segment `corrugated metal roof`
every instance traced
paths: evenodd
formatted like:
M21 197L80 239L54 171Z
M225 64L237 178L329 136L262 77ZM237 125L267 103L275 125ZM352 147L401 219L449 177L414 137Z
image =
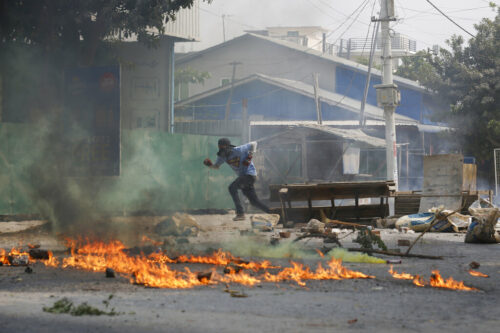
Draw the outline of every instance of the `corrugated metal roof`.
M453 130L454 129L449 127L438 125L433 125L414 123L402 122L396 121L396 125L399 127L409 126L418 128L419 132L435 133ZM250 124L252 126L282 126L305 125L311 125L317 124L317 121L251 121ZM339 120L337 121L323 121L322 124L326 126L343 127L355 127L359 125L359 121L355 120ZM385 121L377 120L366 120L366 127L375 126L385 126Z
M257 34L247 33L225 42L211 47L193 54L182 57L177 60L178 64L185 62L209 52L212 50L230 45L246 38L254 38L277 44L282 46L299 52L303 52L352 69L362 72L368 72L368 67L350 60L340 57L323 53L298 44L275 38ZM398 76L394 76L395 83L404 85L420 91L428 92L426 88L420 85L418 82ZM381 73L379 70L372 68L372 74L381 77Z
M361 101L347 97L343 95L319 88L318 95L321 101L333 106L340 106L350 111L358 113L360 112L361 105ZM273 82L312 98L314 98L314 87L311 85L303 82L273 77L261 74L255 74L266 82ZM366 115L377 119L384 120L384 110L378 107L366 103L365 108L365 113ZM396 113L395 117L398 121L412 123L419 123L416 120Z
M193 5L189 8L182 8L175 14L176 18L175 20L170 20L164 25L165 30L164 34L173 37L175 37L191 41L200 41L200 30L199 7L199 0L194 0Z
M297 124L286 127L287 129L279 133L277 133L269 137L258 139L257 142L263 142L274 139L281 136L289 137L295 139L299 137L295 131L305 132L306 135L324 134L330 136L343 139L344 140L357 142L370 147L375 147L382 148L386 146L386 140L368 135L358 129L345 129L335 128L323 125L315 124Z
M284 89L298 93L314 99L314 86L305 83L297 81L273 77L261 74L255 74L234 82L234 87L236 87L255 80L259 80L270 84L278 86ZM318 89L318 95L323 102L333 106L337 106L356 113L360 113L361 102L337 93L332 92L322 89ZM196 95L182 101L176 103L176 107L185 106L207 97L230 89L231 85L225 85ZM365 104L365 112L366 116L372 118L380 120L384 120L384 113L383 109L377 107L369 104ZM403 122L417 124L418 121L406 116L395 113L395 117L396 121L403 123Z

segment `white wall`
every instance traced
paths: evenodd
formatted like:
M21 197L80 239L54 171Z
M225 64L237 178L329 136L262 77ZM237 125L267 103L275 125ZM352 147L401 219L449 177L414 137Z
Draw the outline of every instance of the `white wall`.
M171 52L174 43L171 39L164 37L157 49L150 49L143 45L136 42L123 43L118 47L121 72L121 107L122 129L133 129L138 128L153 127L160 130L168 130L170 107L170 63Z
M221 78L232 78L232 67L231 62L242 62L236 69L236 79L240 79L256 73L282 78L305 82L312 84L312 73L319 73L319 86L330 91L335 91L335 66L332 62L265 41L252 37L246 37L241 40L215 49L184 63L176 64L177 68L190 67L199 71L207 71L211 73L211 78L206 80L205 85L189 85L189 97L204 91L219 87Z

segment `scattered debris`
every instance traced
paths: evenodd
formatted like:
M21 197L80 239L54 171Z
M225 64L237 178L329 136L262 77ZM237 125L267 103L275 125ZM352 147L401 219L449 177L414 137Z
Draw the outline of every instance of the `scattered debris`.
M104 315L113 316L121 314L116 312L115 312L113 307L109 312L98 309L89 305L85 302L77 306L74 305L68 298L63 298L58 301L56 301L52 307L43 307L43 311L46 312L58 314L68 313L73 316L93 315L97 316ZM108 308L109 301L112 297L111 294L108 300L102 301ZM104 303L106 301L107 303Z
M500 216L500 209L496 208L474 208L471 206L468 211L473 215L471 224L469 226L465 238L465 243L500 243L500 235L496 234L495 227Z
M348 324L353 324L357 322L359 320L356 318L352 319L347 321Z
M401 259L389 259L385 261L387 262L385 263L390 264L400 264L402 263Z
M160 222L155 226L154 231L158 234L164 236L172 235L173 236L182 236L186 237L191 236L197 236L199 232L204 230L200 226L196 221L194 217L188 214L182 213L176 213L168 218Z
M307 233L300 236L293 240L293 242L297 242L303 239L310 238L323 238L325 243L334 243L338 245L339 247L343 247L342 246L337 237L337 233Z
M358 231L357 238L352 241L359 244L363 247L361 248L369 249L373 249L373 245L377 245L381 250L387 251L387 247L380 237L372 232L371 230L367 228L368 229L363 229Z
M29 255L27 254L16 254L10 255L10 253L7 257L7 259L10 265L15 266L27 266L29 263Z
M248 295L242 291L233 290L226 288L224 291L224 292L229 293L231 297L241 298L245 298L249 296Z
M348 251L357 252L374 253L392 256L409 257L419 258L426 259L432 259L441 260L444 258L441 256L424 255L416 254L402 253L391 251L385 251L372 249L362 248L347 248Z
M212 275L212 271L209 271L205 272L198 272L197 275L197 279L201 282L205 282L205 283L211 280Z
M476 269L480 267L480 263L476 262L477 261L472 261L469 265L470 268L472 269Z
M38 247L34 247L29 250L29 252L28 252L31 259L40 260L46 260L50 259L50 251L44 250L39 248L39 244Z
M315 219L311 219L307 224L307 227L306 227L309 233L317 233L321 234L325 232L325 223L318 221L320 220Z
M257 229L261 231L272 231L274 228L278 223L280 219L280 215L276 214L255 214L250 217L252 228Z
M270 244L274 246L279 244L280 238L279 236L274 235L272 236L271 236L270 240Z
M280 233L279 231L279 236L282 238L290 238L291 234L290 231L281 231Z
M399 218L388 217L386 218L379 218L375 220L376 226L378 228L395 228L396 223L398 219Z
M441 224L441 221L446 220L452 215L457 213L457 212L462 210L463 207L462 207L450 213L445 214L445 215L438 213L434 220L426 226L426 227L422 232L414 241L408 248L406 252L405 251L405 255L408 255L411 249L424 234L435 227Z
M225 266L223 270L224 274L232 274L239 273L243 268L243 267L234 263L230 263L226 266Z
M337 226L348 228L348 227L355 228L361 228L363 229L369 227L366 225L356 223L340 221L327 218L323 210L320 210L320 213L321 221L326 224L326 226L331 228Z
M33 273L33 269L31 267L27 266L25 270L25 274L26 273L30 274Z
M115 271L111 268L106 268L105 273L106 278L115 278Z

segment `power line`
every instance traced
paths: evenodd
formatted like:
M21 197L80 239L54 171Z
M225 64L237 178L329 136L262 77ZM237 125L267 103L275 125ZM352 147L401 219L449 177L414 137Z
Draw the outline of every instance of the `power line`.
M469 32L464 28L457 23L451 18L442 11L429 0L425 0L432 6L445 17L454 24L462 30L468 34L472 37L475 38L475 36Z

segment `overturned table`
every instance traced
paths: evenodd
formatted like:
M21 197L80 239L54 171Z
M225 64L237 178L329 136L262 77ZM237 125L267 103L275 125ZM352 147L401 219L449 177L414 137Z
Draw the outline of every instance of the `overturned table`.
M280 202L280 211L284 224L291 220L297 220L306 221L312 218L319 218L322 209L328 217L337 219L361 221L378 217L385 217L389 215L388 197L394 193L395 187L394 181L365 181L363 182L340 182L293 184L274 184L269 186L270 192L270 201L275 202ZM335 199L354 199L354 205L348 206L335 206ZM374 204L360 205L358 200L362 198L375 198L379 199L379 204ZM313 206L313 201L330 201L330 205L326 206ZM292 202L307 202L307 206L302 206L292 207Z

